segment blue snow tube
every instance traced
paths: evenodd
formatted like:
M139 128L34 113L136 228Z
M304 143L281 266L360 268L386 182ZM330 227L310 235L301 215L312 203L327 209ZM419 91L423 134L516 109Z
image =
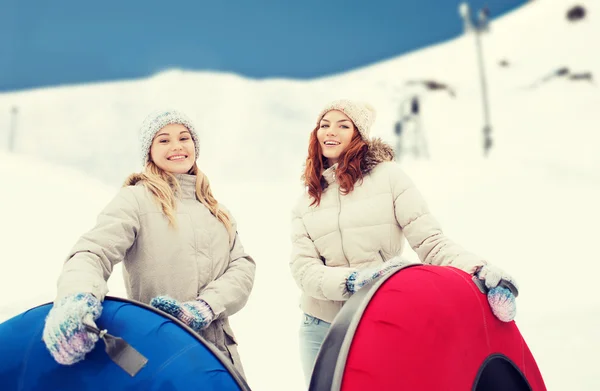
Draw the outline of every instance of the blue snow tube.
M59 390L63 391L130 390L162 390L166 391L189 390L243 390L250 390L243 378L223 354L178 320L147 305L122 299L107 297L103 303L103 313L96 323L102 329L107 329L109 334L122 338L148 360L146 364L135 376L131 376L110 359L104 349L104 342L100 339L91 353L82 361L70 366L57 364L48 352L42 339L45 318L53 304L49 303L29 310L0 324L0 389L7 391Z

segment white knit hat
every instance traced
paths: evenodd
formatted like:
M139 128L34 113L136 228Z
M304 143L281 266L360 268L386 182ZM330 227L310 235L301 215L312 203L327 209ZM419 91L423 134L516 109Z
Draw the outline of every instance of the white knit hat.
M334 110L339 110L348 116L353 121L364 141L369 141L370 129L376 118L376 111L371 105L365 102L354 101L345 99L336 100L327 104L320 113L317 121L319 122L327 112Z
M143 122L140 131L140 154L143 166L145 166L149 159L150 150L154 137L159 130L170 124L180 124L186 127L190 132L193 142L194 140L196 157L197 158L199 154L199 137L190 119L184 113L174 110L160 110L150 113Z

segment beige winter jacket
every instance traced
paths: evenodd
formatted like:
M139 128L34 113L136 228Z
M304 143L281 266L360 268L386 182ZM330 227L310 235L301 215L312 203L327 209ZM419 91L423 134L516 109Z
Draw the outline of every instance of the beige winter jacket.
M439 224L430 213L425 201L410 179L393 160L394 155L392 148L379 140L372 140L362 165L364 179L356 184L354 190L346 195L341 194L335 178L335 165L322 173L329 186L323 191L320 206L310 206L312 200L306 193L301 197L293 211L292 224L292 252L290 267L295 280L302 291L300 308L307 314L331 323L349 296L345 283L348 276L352 271L382 263L402 253L405 237L422 262L437 265L451 265L471 273L486 262L479 257L466 251L443 234Z
M58 282L57 299L78 292L90 292L103 301L108 291L106 282L116 264L122 261L126 289L129 298L147 304L155 296L168 295L180 301L191 301L198 297L208 303L215 314L215 320L200 334L230 358L236 367L243 373L236 346L236 341L227 318L239 311L246 303L253 286L255 271L255 262L245 251L234 227L235 236L231 237L223 224L212 215L195 197L196 175L177 175L181 190L177 202L177 229L168 225L167 219L139 176L133 175L127 184L99 215L96 226L80 238L68 257Z

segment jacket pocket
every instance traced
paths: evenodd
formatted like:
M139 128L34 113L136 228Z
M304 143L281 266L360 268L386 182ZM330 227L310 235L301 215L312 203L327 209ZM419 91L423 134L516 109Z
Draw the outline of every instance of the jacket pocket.
M230 345L232 344L237 345L238 343L232 329L231 328L229 324L229 323L224 321L223 324L222 328L225 335L225 343L226 345Z
M382 250L380 250L378 251L381 258L383 262L386 262L387 260L385 256L384 255Z

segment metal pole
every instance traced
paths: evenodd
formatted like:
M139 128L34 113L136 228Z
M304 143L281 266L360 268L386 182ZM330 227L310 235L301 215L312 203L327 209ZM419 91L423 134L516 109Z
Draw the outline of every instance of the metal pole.
M480 34L484 32L488 31L487 18L487 10L480 10L479 13L477 23L473 24L471 21L471 17L470 8L467 2L462 2L459 7L459 13L463 19L464 24L465 34L466 34L473 30L475 37L476 48L480 78L484 125L483 129L484 145L484 156L488 155L493 143L491 135L492 130L488 98L488 91L483 56L483 52Z
M16 125L17 121L18 109L16 106L13 106L11 110L11 121L9 133L8 144L8 151L11 152L15 152L15 144L17 127Z
M476 44L480 75L480 79L484 120L483 134L484 138L484 155L487 156L492 146L491 130L492 131L490 116L488 98L487 81L486 77L480 36L481 32L480 28L475 29Z
M466 34L473 30L473 25L470 18L470 7L467 2L464 2L459 5L459 13L461 17L463 20L464 25L463 26L465 35Z

